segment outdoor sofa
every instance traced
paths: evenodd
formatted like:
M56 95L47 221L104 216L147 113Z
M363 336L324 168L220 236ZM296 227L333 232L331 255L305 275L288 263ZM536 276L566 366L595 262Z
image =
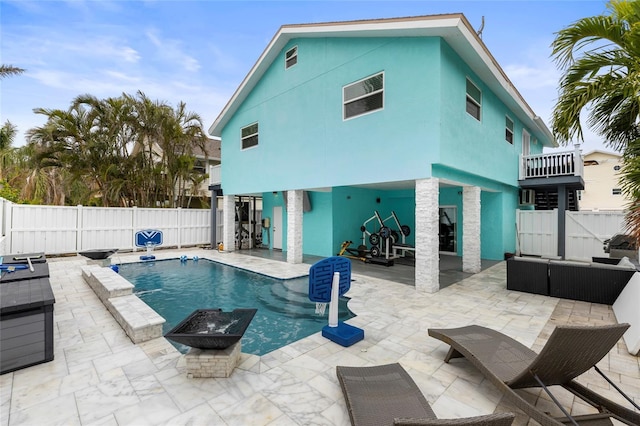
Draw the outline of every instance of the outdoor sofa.
M533 257L511 257L507 262L507 289L567 299L611 305L614 303L628 282L636 271L636 267L632 263L621 261L617 265L595 262L591 263L537 258Z

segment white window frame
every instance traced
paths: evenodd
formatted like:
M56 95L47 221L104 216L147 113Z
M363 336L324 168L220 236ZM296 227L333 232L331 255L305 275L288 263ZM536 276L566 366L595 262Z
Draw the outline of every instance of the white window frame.
M482 113L482 92L478 86L469 78L467 76L465 83L465 91L466 95L465 104L465 111L476 120L481 121ZM478 100L474 99L469 93L467 89L467 84L469 83L474 86L478 91L480 95L480 99ZM467 104L470 100L478 109L478 117L470 113L467 109Z
M284 60L285 64L285 69L288 69L294 66L298 63L298 46L296 45L289 49L285 52ZM295 61L291 64L288 64L291 62L289 61ZM293 51L294 52L290 55L288 54Z
M505 140L509 143L513 145L514 141L514 127L515 123L514 122L509 116L505 116ZM510 121L511 125L511 129L508 125ZM509 140L508 135L512 136L511 137L511 140Z
M244 150L254 148L258 146L259 144L259 126L257 121L246 126L243 126L240 130L241 146L241 150ZM243 131L253 126L256 126L256 132L243 136ZM245 140L255 137L256 139L256 143L252 145L249 146L245 146Z
M612 188L612 195L622 195L622 191L621 188Z
M384 71L381 71L356 81L343 86L342 91L342 101L343 121L349 120L354 118L384 110L384 102L385 98L384 93L385 79L385 75ZM367 98L381 93L382 99L382 104L380 108L373 109L365 112L347 117L346 114L346 106L352 102ZM380 75L382 76L382 88L351 99L345 99L345 91L349 88L362 82Z

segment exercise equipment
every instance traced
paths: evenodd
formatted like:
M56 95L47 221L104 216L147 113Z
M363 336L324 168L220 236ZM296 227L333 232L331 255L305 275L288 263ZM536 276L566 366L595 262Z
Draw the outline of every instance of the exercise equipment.
M384 223L392 219L396 226L397 231L395 230L391 230L392 248L392 257L403 257L410 253L414 254L416 248L406 243L406 239L411 233L411 228L407 225L402 225L394 211L392 211L390 216L383 220Z
M344 241L341 245L341 247L336 256L340 256L362 261L368 263L370 259L367 256L370 252L365 245L358 246L357 250L349 247L352 243L352 241Z
M371 256L369 259L370 263L380 264L387 266L393 266L393 259L390 255L391 245L392 247L391 234L391 229L385 226L383 221L378 211L376 209L373 216L366 220L360 228L362 235L362 245L366 247L367 239L371 246L370 252ZM367 228L367 223L374 221L374 220L378 222L379 228L378 232L370 232ZM381 257L383 252L384 250L384 258Z

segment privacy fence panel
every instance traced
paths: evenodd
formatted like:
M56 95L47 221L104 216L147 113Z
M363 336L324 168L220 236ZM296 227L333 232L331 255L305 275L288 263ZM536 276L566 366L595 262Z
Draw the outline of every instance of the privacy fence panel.
M134 247L134 243L133 236L136 231L133 226L135 209L127 208L108 208L86 207L78 207L82 213L81 239L78 245L79 251L83 250L113 248L124 249L130 249Z
M591 261L593 257L609 257L609 254L604 252L604 241L610 238L617 233L625 233L625 221L623 212L608 211L566 211L566 218L565 249L565 258L574 260Z
M553 256L557 256L557 240L558 236L557 217L557 209L544 211L522 210L518 210L517 219L517 251L524 255Z
M15 253L39 252L52 253L66 253L75 252L78 233L78 207L56 206L43 206L12 204L8 219L11 223L9 227L11 232L10 243L10 252Z
M210 244L211 211L207 209L159 209L133 208L109 208L74 206L39 206L15 204L2 200L5 207L1 215L3 232L2 253L43 252L50 255L72 253L92 249L135 249L135 232L148 229L157 229L163 231L163 246L176 247Z

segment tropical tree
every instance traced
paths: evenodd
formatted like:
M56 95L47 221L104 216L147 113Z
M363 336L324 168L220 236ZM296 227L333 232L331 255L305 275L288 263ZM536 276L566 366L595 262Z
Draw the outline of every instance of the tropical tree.
M0 78L3 78L11 75L15 75L23 73L25 70L21 68L9 65L2 64L1 66L0 64Z
M34 184L37 179L45 176L62 187L67 201L76 204L87 204L100 200L103 206L126 206L135 205L143 207L176 206L181 181L190 179L194 162L193 152L195 148L204 149L205 138L200 117L196 114L187 112L185 104L181 102L175 110L165 103L152 100L139 91L136 96L125 95L117 98L99 99L88 94L76 97L68 111L41 109L33 110L48 117L44 126L30 129L27 135L35 163L32 167ZM51 194L47 191L39 191L43 199L52 200ZM39 181L41 189L47 187L44 181ZM58 171L53 175L49 172L53 169Z
M624 164L621 177L623 188L633 201L629 205L626 219L629 230L640 242L640 146L640 130L639 126L640 110L640 0L614 0L607 4L609 14L581 19L557 33L552 45L552 55L564 73L560 80L558 100L552 115L552 130L558 141L565 145L573 139L584 140L580 114L585 114L587 125L596 133L602 136L606 145L615 150L623 153Z

